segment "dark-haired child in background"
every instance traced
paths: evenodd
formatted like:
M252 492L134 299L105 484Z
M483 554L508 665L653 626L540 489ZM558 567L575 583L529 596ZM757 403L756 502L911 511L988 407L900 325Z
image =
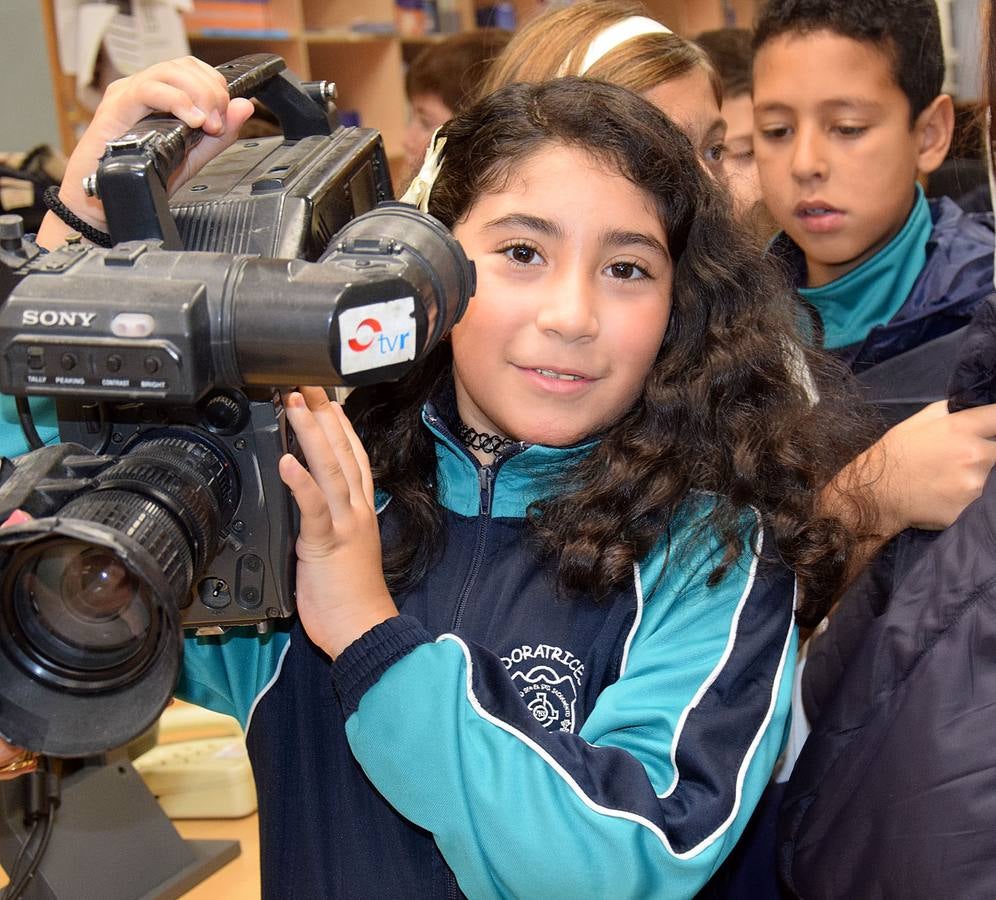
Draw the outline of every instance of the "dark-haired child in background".
M764 206L754 151L754 127L751 88L752 31L742 28L722 28L701 33L695 40L707 53L721 80L723 89L722 114L727 126L723 164L723 171L738 214L758 237L766 241L778 230Z
M754 38L753 85L756 157L766 206L782 229L771 250L785 262L822 331L824 345L852 367L892 427L883 438L895 465L882 481L879 527L885 538L907 527L944 528L978 495L996 457L996 407L986 406L950 414L943 400L957 348L957 333L993 289L993 229L991 216L964 214L950 199L926 200L917 178L936 170L947 154L953 130L953 100L942 92L944 64L937 7L932 0L871 0L858 4L844 0L770 0L759 13Z
M502 51L511 38L511 32L493 28L452 35L439 42L428 45L415 57L406 75L405 90L411 109L411 116L404 138L404 148L409 177L419 171L431 134L475 98L481 82L491 63Z

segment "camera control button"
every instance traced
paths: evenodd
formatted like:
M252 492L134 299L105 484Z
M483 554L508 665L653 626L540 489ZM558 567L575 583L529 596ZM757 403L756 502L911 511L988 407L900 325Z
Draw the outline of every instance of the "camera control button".
M111 333L117 337L128 338L142 338L150 336L154 332L155 320L151 315L140 313L120 313L112 319L110 326Z
M123 365L123 360L121 356L117 354L112 354L106 358L106 366L109 371L113 373L116 373L120 371Z
M71 371L76 367L78 360L74 353L66 352L62 354L60 362L64 371Z
M231 593L227 583L222 579L209 576L201 580L197 588L199 598L203 605L211 609L223 609L231 603L232 599Z
M32 346L27 348L27 355L28 367L33 370L38 370L43 369L45 365L44 352L44 348L39 346Z
M150 375L155 374L161 369L161 361L156 356L147 356L144 361L144 370Z

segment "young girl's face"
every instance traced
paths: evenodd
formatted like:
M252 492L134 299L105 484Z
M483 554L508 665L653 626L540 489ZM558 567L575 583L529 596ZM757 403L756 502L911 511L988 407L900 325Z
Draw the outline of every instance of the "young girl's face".
M464 423L474 429L532 443L560 446L576 443L615 422L636 400L659 349L669 319L673 268L666 237L649 195L583 151L548 144L514 166L506 190L481 196L453 232L477 267L478 291L451 336L458 409Z

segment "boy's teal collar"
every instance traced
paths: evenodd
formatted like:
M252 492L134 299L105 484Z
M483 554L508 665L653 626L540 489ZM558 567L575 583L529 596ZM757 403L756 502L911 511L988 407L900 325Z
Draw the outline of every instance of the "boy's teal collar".
M926 263L926 250L933 226L929 205L921 187L916 184L916 197L910 214L900 232L880 251L844 276L819 288L799 288L799 293L816 308L821 317L824 333L824 346L833 349L864 341L873 328L887 323L894 317L908 297Z

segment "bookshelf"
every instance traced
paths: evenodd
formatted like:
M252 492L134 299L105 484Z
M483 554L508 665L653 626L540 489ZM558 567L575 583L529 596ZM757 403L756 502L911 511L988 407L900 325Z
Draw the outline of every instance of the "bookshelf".
M396 176L400 169L403 137L408 115L403 83L406 66L422 48L442 35L399 34L395 0L235 0L195 0L195 11L185 19L192 53L215 66L246 53L271 52L284 56L289 68L303 79L326 79L337 84L339 110L356 114L361 125L380 129ZM727 24L750 25L758 0L643 0L650 12L686 37ZM88 114L76 101L73 79L59 71L52 11L55 0L39 0L47 32L57 110L65 153L70 153ZM475 28L476 9L484 0L449 0L452 17L461 30ZM550 0L513 0L516 21L521 24L548 7Z
M266 17L259 29L245 36L217 27L200 27L199 21L212 21L199 8L209 9L214 3L195 4L195 12L187 17L189 38L193 54L215 65L243 54L253 52L271 52L284 56L289 68L304 79L326 79L337 84L337 108L366 127L375 127L382 133L394 175L400 175L403 138L408 116L404 88L405 66L433 37L397 33L394 0L367 0L361 5L352 0L272 0L265 4L247 3L248 7L264 7ZM460 29L473 27L474 11L472 0L460 0L456 9ZM226 2L222 6L236 6Z

